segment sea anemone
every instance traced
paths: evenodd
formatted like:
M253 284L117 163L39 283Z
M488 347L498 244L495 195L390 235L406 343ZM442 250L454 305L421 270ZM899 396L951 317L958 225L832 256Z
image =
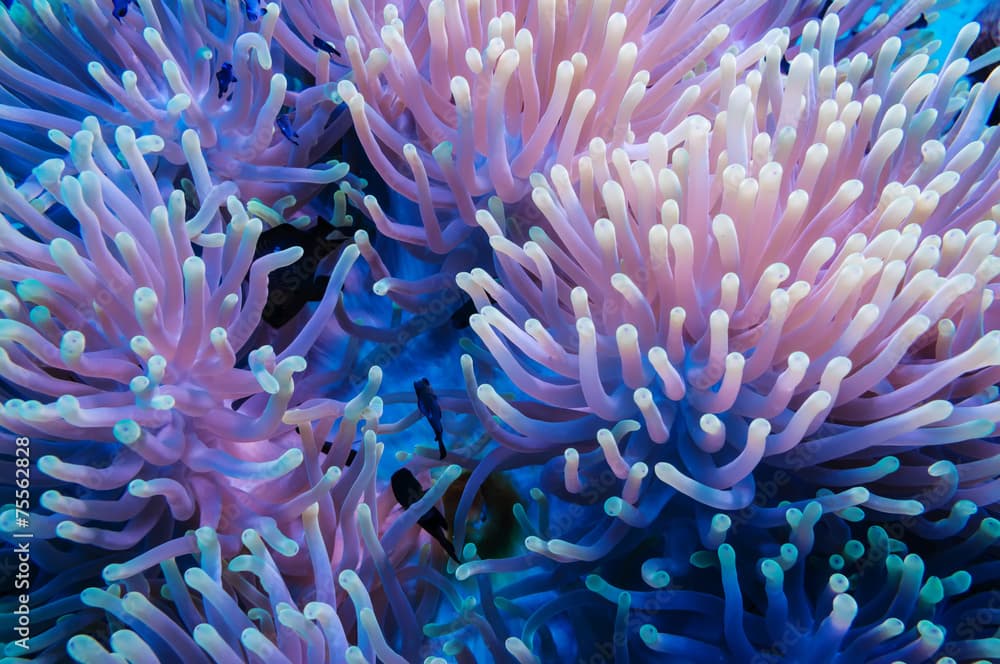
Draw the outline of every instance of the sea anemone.
M966 27L938 63L927 29L935 0L762 2L582 1L505 2L305 0L263 5L258 1L13 1L0 15L0 467L30 437L31 500L0 506L0 537L7 551L31 524L30 599L0 597L0 632L9 635L30 608L31 639L3 653L44 662L351 662L585 662L968 661L998 659L997 540L1000 323L994 301L1000 277L1000 134L988 119L1000 92L1000 72L970 84L997 56L967 59L979 29Z
M394 507L389 492L376 490L376 475L383 447L367 424L362 450L350 467L331 466L333 491L312 491L310 506L298 499L295 518L285 522L280 531L272 526L242 531L242 548L227 555L215 529L204 526L184 536L193 546L195 564L182 555L159 562L159 571L137 580L140 565L130 564L105 570L105 577L116 582L105 588L88 588L80 596L95 620L125 627L102 638L103 630L93 628L70 639L66 650L77 661L90 664L109 654L101 641L126 658L155 653L153 661L218 662L252 661L256 657L285 663L354 662L411 662L431 648L419 638L421 624L431 623L443 599L458 600L441 575L428 564L428 555L416 560L413 532L421 507L435 503L458 473L457 466L444 471L426 498L408 512L389 515ZM304 448L316 459L316 439L329 424L301 424ZM313 462L310 475L318 475L321 465ZM452 612L469 611L458 601ZM292 415L296 420L306 416L302 410Z
M503 575L510 567L499 561L467 562L457 569L459 578L489 574L495 578L495 602L511 635L506 647L520 664L554 661L615 662L657 662L668 656L680 662L769 662L930 661L949 656L961 661L995 658L1000 641L996 636L995 595L989 590L998 573L996 564L979 561L1000 536L1000 524L993 518L970 519L977 509L964 504L959 517L941 520L933 541L911 523L851 523L812 501L799 506L773 509L775 520L768 528L747 528L735 518L687 502L672 504L671 519L658 528L632 534L636 547L617 547L599 562L569 566L543 560L516 575Z
M186 657L198 643L213 655L217 633L225 633L231 646L257 652L274 633L285 634L282 618L311 616L342 635L323 647L331 662L342 661L350 634L367 658L397 650L396 661L408 661L419 646L415 615L394 571L406 563L408 587L423 582L438 554L417 562L419 512L401 513L391 494L378 486L381 368L369 366L364 381L345 380L339 391L358 390L343 402L325 396L333 370L316 372L298 388L292 378L306 369L305 358L331 320L359 248L347 245L336 258L323 296L302 327L270 334L283 344L250 349L250 339L261 337L261 317L268 303L269 274L302 258L302 247L290 247L254 258L263 223L248 214L234 182L216 183L207 169L193 130L182 138L200 203L192 208L182 190L161 194L145 156L162 148L162 140L118 128L115 145L130 167L122 169L90 120L70 139L70 170L60 158L44 162L20 188L5 178L0 194L0 235L4 248L0 358L6 389L19 395L0 406L0 424L11 433L30 436L44 493L28 515L34 537L31 560L39 569L35 628L47 630L32 641L30 652L54 654L76 632L68 651L82 661L100 660L96 636L108 613L132 627L134 634L112 636L112 645ZM239 640L229 639L235 608L254 621L262 610L278 621ZM419 608L423 625L438 617L435 575ZM313 662L314 625L301 652L277 642L293 661ZM460 470L448 468L422 505L436 503ZM184 573L197 597L184 600L180 571L190 567L193 554L201 571ZM396 631L383 636L367 613L384 620L389 610ZM17 528L13 508L0 517L6 541ZM179 638L160 611L166 611L194 636ZM91 561L64 575L82 549ZM67 607L80 610L73 621L53 621ZM171 606L156 608L161 586ZM13 453L14 436L4 437L4 453ZM341 579L340 600L334 601L333 578ZM214 602L229 594L237 598L218 608ZM101 577L111 586L85 590ZM459 602L453 611L465 616L470 610ZM358 606L347 612L346 592ZM354 369L349 355L341 375Z
M327 467L314 477L302 466L307 457L292 424L284 421L291 403L311 404L306 395L296 394L293 376L307 368L304 358L336 305L346 275L359 254L354 246L344 248L311 320L278 353L270 346L247 348L267 301L269 272L298 260L304 250L295 246L252 260L262 221L250 217L233 182L216 183L208 171L194 131L187 131L182 139L200 203L191 207L180 189L163 196L144 156L164 147L159 136L136 136L131 128L118 128L115 145L130 166L123 170L89 118L69 143L72 175L62 159L47 160L35 170L35 178L18 188L4 175L0 177L0 234L2 238L0 360L5 390L18 394L0 406L0 424L9 432L30 436L39 471L51 479L30 518L34 535L33 562L49 573L68 566L74 555L48 540L58 538L100 550L129 552L142 542L145 566L190 551L191 541L178 537L189 525L216 528L227 552L238 546L241 531L254 526L270 537L333 485ZM382 377L376 366L360 396L361 404L323 401L323 416L357 424ZM12 509L1 517L6 540L15 527ZM5 453L12 454L13 437L5 438Z
M562 457L550 464L545 489L573 502L591 494L616 497L612 526L595 526L587 547L534 539L533 550L561 561L604 556L630 527L646 527L675 491L720 511L744 509L754 502L757 469L781 470L806 493L781 493L784 500L813 498L817 489L836 489L818 500L830 511L860 504L883 514L911 515L966 499L983 506L996 503L994 456L1000 350L994 295L1000 268L997 228L1000 134L983 124L1000 88L1000 71L964 97L956 96L975 26L964 29L938 74L923 73L930 57L920 52L893 66L902 43L889 39L873 61L862 54L836 65L832 59L836 20L826 18L814 49L807 43L782 77L778 45L718 98L715 119L692 115L669 133L651 136L643 160L595 138L573 172L556 165L531 195L543 218L522 245L513 241L526 230L484 210L476 215L497 255L497 279L478 269L458 277L480 312L469 320L485 347L476 358L492 359L529 400L512 404L488 384L476 385L472 357L465 361L470 391L480 398L480 417L490 434L508 450Z
M815 39L815 30L804 20L820 11L819 3L720 2L691 5L676 2L600 3L585 2L477 3L464 11L459 3L434 0L425 6L417 2L402 11L387 3L380 16L344 0L333 2L354 76L337 87L351 111L359 138L377 171L395 191L420 204L422 228L389 220L373 198L365 201L380 229L389 236L445 254L463 241L475 226L475 207L494 194L507 205L522 201L532 190L531 175L559 165L570 167L593 139L603 139L611 148L625 147L633 156L653 133L675 127L688 113L712 111L715 99L728 97L735 73L751 67L775 46L797 36L805 25L804 40ZM866 52L900 31L933 4L925 1L905 3L891 21L883 15L848 38L826 41L838 58ZM829 19L859 28L868 4L861 2L834 14L844 3L826 9ZM436 207L465 223L441 223Z
M258 22L249 21L238 2L141 2L116 18L108 5L91 0L33 3L15 2L7 9L0 7L0 66L5 86L0 98L0 146L6 171L18 180L43 160L60 154L85 116L97 117L107 140L119 124L162 137L164 144L153 168L159 183L170 184L190 176L182 138L188 128L197 131L209 171L217 181L234 181L247 201L257 197L266 205L293 209L306 203L322 186L344 178L348 167L335 161L320 163L348 128L349 116L335 113L339 103L333 81L304 74L305 82L298 80L292 67L281 67L285 55L273 43L273 35L280 24L280 7L272 3ZM232 81L217 79L228 64Z
M787 532L775 537L726 538L727 516L717 514L702 541L710 548L692 552L687 568L672 575L658 568L662 562L651 558L643 564L644 588L630 591L613 585L599 575L588 576L587 587L617 608L614 641L634 639L633 657L614 661L657 661L667 653L681 661L714 662L744 661L756 664L809 661L820 662L940 662L991 660L1000 655L1000 642L985 623L978 629L959 629L962 624L993 601L987 589L997 573L985 567L967 564L1000 536L1000 525L993 518L982 519L978 528L948 543L955 557L911 552L908 542L893 537L882 527L870 525L861 539L844 539L851 532L814 502L801 509L785 510Z

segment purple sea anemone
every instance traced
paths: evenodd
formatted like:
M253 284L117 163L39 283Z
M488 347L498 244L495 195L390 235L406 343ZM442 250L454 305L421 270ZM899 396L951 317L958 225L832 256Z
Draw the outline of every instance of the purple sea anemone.
M0 191L0 238L5 251L0 267L4 319L0 321L0 361L6 386L19 392L0 407L0 423L6 430L31 437L46 490L29 516L35 538L33 560L49 579L38 601L54 619L62 592L78 592L101 576L112 586L88 590L70 603L81 611L77 620L52 623L39 616L35 625L48 628L29 651L52 654L73 633L94 633L107 611L135 631L111 635L112 648L142 653L149 643L156 652L186 658L198 644L214 657L246 657L278 647L293 661L312 662L319 627L300 624L305 614L323 625L329 662L343 661L349 638L357 646L347 655L406 662L419 646L416 618L395 574L405 562L407 584L428 584L419 611L423 625L436 619L439 578L416 558L419 510L402 515L390 492L377 489L380 367L372 366L358 393L343 403L326 397L316 387L297 390L292 376L306 370L305 356L328 323L359 250L354 244L341 250L321 300L302 328L270 335L283 344L249 349L267 302L269 273L300 260L304 249L293 246L253 259L263 222L247 213L234 182L217 183L207 169L194 132L183 138L199 204L191 206L183 191L161 192L145 157L163 147L160 137L137 137L130 128L117 129L115 146L130 166L123 170L89 118L69 142L70 166L58 158L44 162L21 188L6 179ZM102 645L83 635L70 641L69 652L81 661L99 661ZM74 560L58 539L91 551L93 560L65 579L56 573ZM278 620L233 640L230 631L263 611ZM437 502L459 470L448 470L420 506ZM192 554L200 566L183 574L197 598L184 600L180 570L189 567ZM384 637L373 619L384 620L389 611L399 631ZM12 508L0 517L6 540L17 527ZM302 651L285 643L286 630L300 627ZM163 610L194 636L179 638ZM161 586L171 605L155 608ZM364 420L360 449L352 451ZM230 645L218 646L220 632Z
M130 563L128 577L161 560L190 551L191 541L174 530L181 523L217 529L227 554L240 547L239 534L248 527L260 529L266 538L279 537L287 519L297 519L305 507L327 493L337 477L330 465L313 472L302 466L308 458L294 426L291 402L341 421L337 458L343 463L366 404L373 397L381 377L376 367L369 384L353 402L309 401L295 393L293 375L306 369L302 355L309 350L335 306L343 283L359 252L354 246L344 248L329 280L328 289L309 323L277 353L271 346L245 347L257 327L267 299L268 273L300 258L303 249L294 246L254 260L254 245L262 229L261 220L250 217L233 182L216 183L207 169L194 131L182 138L199 204L191 206L180 189L163 196L144 157L164 145L159 137L136 137L132 129L118 128L115 146L129 164L124 170L98 134L88 128L76 132L68 146L73 175L65 174L67 164L58 158L43 162L34 179L17 188L4 175L0 184L0 233L5 254L0 262L0 365L7 386L15 386L21 398L10 398L0 407L0 424L8 431L33 437L40 472L53 479L32 516L35 562L49 571L67 566L64 549L42 541L56 537L103 550L130 551L141 542L152 550ZM1 517L8 535L15 528L12 509ZM308 469L318 465L315 448Z
M805 43L784 77L779 72L780 47L772 46L759 64L720 93L715 119L692 115L668 134L652 135L641 160L596 138L572 170L556 165L531 195L543 217L520 245L525 230L483 210L477 215L497 255L497 278L479 269L458 277L480 311L469 322L503 372L531 401L513 405L488 384L469 383L485 407L480 418L497 441L512 451L561 455L557 493L574 502L591 491L620 497L608 514L633 527L647 525L674 490L718 510L740 510L754 502L756 469L780 469L809 487L839 491L818 499L830 511L857 504L885 514L917 514L964 498L982 506L996 503L994 454L1000 338L993 300L1000 268L996 215L1000 136L983 122L1000 90L998 73L964 97L956 83L968 66L961 55L975 36L974 26L963 31L937 75L924 72L930 56L919 52L894 65L901 43L890 39L872 61L865 55L834 63L835 19L826 18L815 44ZM601 556L622 537L621 522L587 547L535 539L532 549L561 561ZM613 484L598 481L610 468Z
M0 97L0 150L7 155L3 168L18 179L36 165L66 148L80 121L89 115L98 118L106 140L117 125L130 126L143 135L157 135L165 141L154 169L158 182L171 183L190 176L182 136L189 128L197 132L209 171L218 181L236 182L245 200L257 198L280 211L301 206L324 185L341 180L348 166L334 161L317 165L347 130L346 113L338 120L332 118L339 101L335 101L335 83L328 78L307 76L304 85L283 62L283 52L273 45L274 32L282 25L276 3L257 21L249 21L238 2L141 2L120 18L113 17L110 5L88 0L79 2L13 3L9 9L0 8L0 69L5 89ZM282 136L282 123L295 135ZM230 76L219 79L228 64ZM53 52L65 53L67 57L52 57Z
M361 454L343 474L333 465L333 492L313 491L315 501L277 530L273 525L242 531L242 551L226 554L222 538L209 526L187 534L197 565L180 556L159 562L159 573L135 577L150 557L104 571L107 579L126 583L85 590L80 597L100 620L113 617L127 628L108 635L110 650L128 658L155 652L158 659L149 661L222 662L253 661L256 657L284 663L393 662L416 661L417 652L428 651L418 637L422 626L433 622L442 600L452 600L445 614L468 613L442 576L423 561L411 560L416 540L412 535L421 508L436 502L459 471L456 466L446 470L426 497L409 512L387 519L392 507L385 492L376 492L375 477L383 446L368 429ZM109 654L100 640L84 632L69 640L67 651L77 662L99 662ZM315 438L325 426L303 426L303 446L315 460ZM309 474L316 475L321 468L313 463ZM423 600L414 603L415 588ZM394 632L383 632L391 623Z
M292 376L306 367L301 355L310 347L332 309L347 272L358 255L355 247L345 249L331 279L329 293L311 323L279 354L268 345L249 351L243 347L257 327L267 297L267 273L298 260L303 251L295 246L253 261L253 248L263 224L248 214L232 181L216 184L206 165L193 130L183 138L199 204L192 207L180 189L163 196L143 155L163 148L158 136L137 137L129 127L116 130L116 145L130 165L123 170L97 133L86 128L74 134L69 149L75 175L64 175L65 162L53 158L35 169L36 179L16 189L8 180L0 193L5 259L0 269L5 280L2 361L6 380L38 398L8 400L0 414L0 422L11 431L55 439L88 439L121 444L125 456L105 471L116 477L98 481L101 471L76 467L51 454L38 461L43 472L64 480L116 486L141 475L142 465L184 467L197 472L233 472L236 477L265 479L283 476L301 463L301 452L268 440L279 432L294 390ZM68 521L59 526L60 535L81 541L135 539L155 523L141 507L147 500L120 506L131 525L113 536ZM150 495L165 494L173 510L190 517L193 497L158 472L158 489L149 488ZM256 396L234 411L232 401ZM238 368L238 355L246 358L247 368ZM61 505L55 495L48 502Z

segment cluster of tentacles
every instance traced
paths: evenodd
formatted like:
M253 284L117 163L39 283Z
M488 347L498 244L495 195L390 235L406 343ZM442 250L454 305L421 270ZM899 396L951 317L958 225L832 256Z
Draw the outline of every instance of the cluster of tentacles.
M168 1L16 0L0 7L0 563L31 533L26 587L0 596L5 661L366 663L459 662L970 662L999 660L1000 418L1000 132L993 123L1000 87L994 26L967 25L945 44L934 39L946 8L931 0L895 2L606 0L404 0ZM30 449L30 488L16 484L19 449Z

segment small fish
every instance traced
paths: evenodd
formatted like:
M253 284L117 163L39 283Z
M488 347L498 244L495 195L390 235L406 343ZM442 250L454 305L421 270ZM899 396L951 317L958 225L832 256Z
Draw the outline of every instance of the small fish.
M395 499L405 510L422 498L425 493L419 482L409 469L404 468L395 472L391 477L391 486ZM446 534L449 529L445 517L436 507L432 507L418 519L418 524L435 539L455 562L460 563L453 545Z
M113 6L112 15L120 22L127 15L129 4L134 0L113 0Z
M525 535L514 515L514 505L523 502L516 489L504 472L493 472L485 478L474 495L466 517L465 541L476 545L478 553L482 558L505 558L515 554L523 543ZM450 485L442 498L443 512L448 522L455 522L457 510L468 485L471 473L463 471L459 478Z
M219 70L215 75L218 83L218 98L222 98L228 91L231 84L239 81L233 74L233 67L231 63L227 62L223 62Z
M452 327L456 329L463 329L469 327L469 318L478 312L478 308L473 300L469 298L465 298L463 304L454 312L450 318Z
M471 298L465 297L461 305L452 315L450 319L452 327L456 329L464 329L469 327L469 318L474 314L478 313L478 307ZM496 305L496 301L486 292L486 297L491 305Z
M331 55L340 56L340 52L329 42L316 35L314 35L312 42L313 46Z
M262 14L266 14L267 10L260 6L260 0L242 0L242 4L244 5L245 13L248 20L252 22L256 22Z
M301 144L295 140L299 136L292 126L288 114L280 114L276 120L276 124L285 138L297 146Z
M439 459L444 459L447 453L443 440L442 412L436 395L427 378L423 378L413 383L419 411L429 422L435 434L435 439L439 446Z
M304 258L292 264L270 272L268 279L268 296L262 314L262 319L275 329L282 327L298 314L308 303L322 300L330 277L323 275L316 275L314 271L317 264L350 240L355 229L351 227L337 229L345 233L336 236L330 233L332 227L321 219L311 228L303 230L286 223L261 233L255 251L255 259L295 246L302 247L305 251Z
M968 50L965 57L972 60L986 54L995 47L1000 45L1000 4L992 2L986 4L974 19L981 27L979 34ZM984 81L993 68L986 67L974 73L974 79L980 82Z

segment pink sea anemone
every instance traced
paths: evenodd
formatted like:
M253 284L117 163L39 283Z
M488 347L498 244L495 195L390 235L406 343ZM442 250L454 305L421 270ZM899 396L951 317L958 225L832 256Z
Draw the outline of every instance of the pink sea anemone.
M994 300L1000 269L996 207L1000 201L1000 134L983 124L1000 90L1000 71L966 95L957 83L969 64L961 55L975 37L975 25L964 29L937 74L925 72L930 56L919 52L895 63L902 42L891 38L875 56L833 61L836 21L828 17L791 63L788 76L779 74L780 45L771 45L762 61L719 89L714 117L690 116L667 134L653 134L640 157L597 138L571 169L556 164L531 194L543 218L528 230L484 210L476 214L497 255L497 278L477 269L458 278L480 311L470 321L488 353L530 401L512 404L488 384L476 385L469 358L466 375L484 407L480 418L496 440L515 451L564 455L561 489L571 499L591 490L597 470L611 468L621 493L606 504L607 513L633 526L647 525L657 509L640 498L659 482L716 509L739 510L755 500L754 470L761 466L790 470L798 482L836 490L818 499L834 511L856 504L887 514L917 514L965 499L984 506L996 503L993 429L1000 418L995 384L1000 373L1000 333ZM559 560L595 555L590 548L537 540L532 547Z
M521 201L532 191L531 175L559 165L569 167L595 137L636 157L650 135L674 128L689 113L712 113L721 90L725 98L736 77L782 43L784 47L803 30L805 42L816 37L815 25L804 21L818 12L820 3L723 2L719 3L600 2L480 3L463 8L458 2L413 3L402 9L386 4L380 15L344 0L332 3L355 76L337 87L350 109L360 139L380 175L398 192L419 204L423 229L388 220L373 199L365 202L385 234L444 253L458 245L474 226L475 206L494 194L507 205ZM882 16L855 35L827 44L840 57L865 52L909 24L932 2L908 2L891 21ZM828 16L845 30L859 25L868 3L833 3ZM447 217L456 215L463 223L443 223L435 209Z

